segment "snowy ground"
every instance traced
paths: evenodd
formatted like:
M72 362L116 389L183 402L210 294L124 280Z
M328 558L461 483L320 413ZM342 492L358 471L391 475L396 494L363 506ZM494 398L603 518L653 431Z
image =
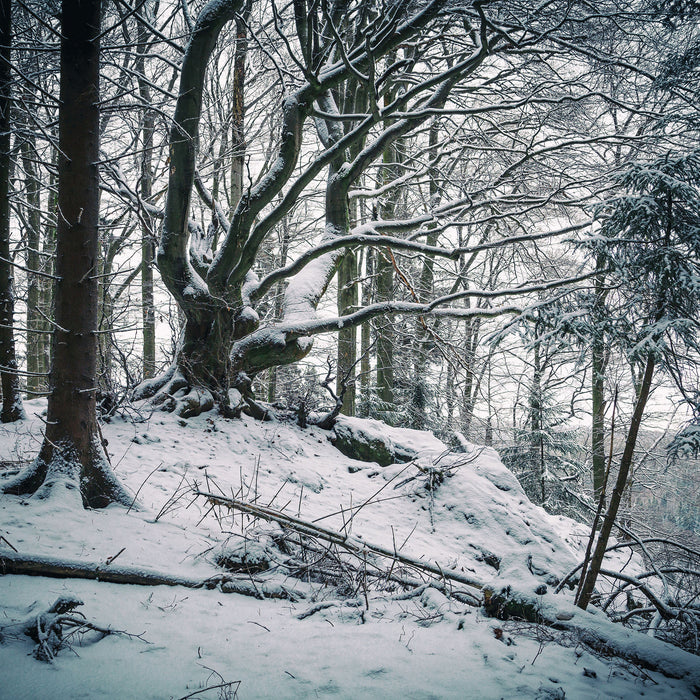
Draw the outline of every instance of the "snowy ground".
M267 580L306 597L291 601L180 587L120 585L82 580L0 575L0 624L5 638L0 647L0 698L323 698L692 698L689 685L594 653L570 633L528 624L487 618L480 609L461 604L430 587L402 600L401 590L358 589L347 599L334 587L294 580L281 571L265 573ZM140 510L112 507L99 511L75 511L58 502L0 496L0 551L74 560L111 567L139 567L202 581L222 571L211 561L215 552L242 546L244 532L275 532L273 527L240 514L217 519L203 499L192 499L193 484L273 507L318 524L425 561L499 588L508 585L529 593L562 577L578 560L585 531L570 520L553 517L531 504L492 450L475 449L468 455L444 455L445 447L429 434L389 429L367 421L364 429L391 435L396 442L417 452L415 463L383 467L346 458L331 445L328 433L312 427L303 431L288 423L226 420L212 413L186 422L157 411L138 424L121 417L102 427L116 472L138 497ZM138 636L112 635L94 644L64 649L51 665L33 659L31 639L13 634L10 626L67 595L79 597L88 621ZM28 420L0 428L0 462L27 459L39 448L42 402L27 402ZM427 472L436 467L447 474L432 492L426 488ZM251 555L265 550L265 535L247 544ZM331 606L304 617L320 601Z

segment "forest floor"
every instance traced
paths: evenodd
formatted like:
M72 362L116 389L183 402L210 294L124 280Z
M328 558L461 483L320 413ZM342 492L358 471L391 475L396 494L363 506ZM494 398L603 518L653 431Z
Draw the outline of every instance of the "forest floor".
M236 498L339 533L360 552L367 542L499 589L509 586L534 598L536 605L571 609L572 592L552 593L553 585L581 559L588 531L583 526L533 505L493 450L476 447L466 454L452 454L432 435L351 419L347 426L386 438L416 454L412 462L384 467L347 458L330 443L330 433L281 421L229 420L212 413L185 421L169 414L145 412L116 417L102 427L115 472L138 497L138 507L77 510L61 500L0 496L0 554L51 559L118 572L157 572L188 581L210 579L223 573L215 561L223 556L248 570L237 574L242 586L269 592L264 598L225 592L225 584L211 589L160 585L130 585L88 580L18 575L0 575L0 699L81 698L421 698L693 698L693 683L643 669L617 656L607 656L584 643L575 632L514 620L488 618L482 608L459 601L481 593L445 577L414 588L396 583L398 577L420 583L421 571L383 561L369 552L353 555L319 540L299 540L299 534L255 516L212 505L197 489ZM76 598L84 603L69 617L115 632L96 642L99 632L78 627L58 645L52 664L34 658L35 643L21 631L24 623L63 597ZM43 401L28 401L26 421L0 427L0 460L5 475L37 453L41 438ZM689 656L669 647L665 654L687 666ZM635 644L662 644L634 632ZM635 567L622 556L607 566Z

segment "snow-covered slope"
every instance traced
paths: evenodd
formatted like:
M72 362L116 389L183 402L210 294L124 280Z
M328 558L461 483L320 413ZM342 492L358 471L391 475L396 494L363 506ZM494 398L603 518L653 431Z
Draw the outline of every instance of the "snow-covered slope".
M0 650L0 698L180 698L209 686L198 698L237 697L524 698L693 697L684 683L597 656L568 633L520 623L494 621L429 587L412 596L375 588L343 601L337 587L291 579L280 569L278 582L307 596L304 600L263 600L214 590L120 585L77 580L16 576L0 576L0 627L49 606L59 595L74 595L85 601L82 610L91 621L140 636L110 636L96 644L63 652L50 667L30 657L31 640L14 638L8 626ZM141 568L202 581L220 572L213 560L222 547L230 549L275 528L238 513L233 516L192 495L193 487L265 505L365 541L499 588L508 585L531 594L551 586L576 565L586 532L580 525L533 506L493 450L475 447L465 454L451 454L432 434L389 428L375 422L346 421L347 427L376 433L414 460L385 467L345 457L331 444L329 432L275 421L226 420L213 413L186 421L159 412L113 419L102 427L114 469L138 497L139 508L76 512L59 503L5 496L0 499L0 552L48 556L110 567ZM31 458L40 442L42 402L28 402L28 420L0 428L0 462Z

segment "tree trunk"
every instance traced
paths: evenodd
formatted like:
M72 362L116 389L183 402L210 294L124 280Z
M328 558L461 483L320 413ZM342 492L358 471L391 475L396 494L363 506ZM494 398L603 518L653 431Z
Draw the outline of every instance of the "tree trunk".
M427 423L426 413L428 393L426 378L428 370L428 361L430 349L428 324L423 316L419 316L415 323L413 392L411 398L412 410L411 423L413 428L421 430L425 428ZM423 260L417 292L418 302L424 303L431 298L434 290L434 257L429 255ZM429 173L429 205L432 208L440 202L440 195L438 183L438 171L432 167ZM439 122L435 120L430 124L429 135L429 155L431 160L436 158L439 139ZM437 233L431 232L426 236L426 244L432 246L437 245L438 239Z
M80 496L85 507L103 507L112 502L131 503L132 498L117 480L108 463L96 418L96 390L98 283L97 279L99 186L99 44L101 0L63 0L61 19L62 29L59 124L58 203L58 224L56 273L59 279L56 287L55 342L45 440L34 465L3 488L6 493L26 493L34 491L41 499L62 491L77 501Z
M375 327L377 335L376 350L376 358L377 395L381 404L380 411L383 419L391 424L391 417L385 414L394 408L394 336L392 320L385 318L377 319ZM378 303L393 299L394 289L393 267L391 261L387 259L386 253L380 252L376 259L377 276L376 295Z
M41 376L49 370L45 364L44 337L45 324L39 310L42 290L42 278L37 274L29 272L27 276L27 295L26 324L27 328L26 355L27 378L26 387L28 399L46 392L47 386L46 376ZM26 198L26 268L31 271L38 271L42 270L41 257L41 201L40 197L41 185L36 170L35 161L37 157L33 137L28 134L21 146Z
M43 262L42 271L53 276L55 272L55 264L58 210L57 179L58 153L56 148L52 146L52 170L49 176L49 184L47 202L47 215L45 220L42 253ZM44 332L41 336L42 370L46 377L45 391L50 391L48 379L52 361L54 337L53 332L54 328L50 321L54 316L55 281L50 277L40 276L40 287L39 308L42 312L42 321L40 326Z
M280 230L280 247L278 267L283 268L287 263L289 246L291 239L291 232L289 222L289 218L285 216L281 223ZM274 298L274 317L275 321L281 321L283 314L283 305L285 284L281 280L276 286L276 290ZM278 367L271 367L269 371L268 390L268 402L273 403L276 399L277 391Z
M233 156L231 164L231 186L230 203L231 209L235 209L239 202L243 193L246 144L245 139L245 72L248 48L247 23L251 9L251 2L246 2L242 11L235 19L236 29L236 49L234 63L233 103L232 126L232 144Z
M376 356L377 395L380 402L380 414L383 420L392 423L392 415L394 408L394 353L395 335L392 321L387 318L380 318L375 325L377 335ZM377 256L376 272L377 276L376 289L377 302L384 302L394 299L394 268L391 250L387 249ZM397 177L398 150L394 144L384 151L381 178L382 184L387 184ZM381 207L380 215L383 219L391 220L396 218L398 192L394 189L386 195Z
M0 381L2 388L2 408L0 412L0 419L3 423L16 421L24 417L15 348L13 328L14 322L14 295L12 267L10 261L10 213L11 125L10 115L11 105L11 88L12 76L10 68L12 32L11 11L11 4L9 0L3 0L0 4Z
M337 363L337 394L345 388L342 413L349 416L355 416L355 401L356 397L355 378L355 365L357 357L357 330L355 326L340 329L338 336ZM343 315L354 312L358 307L357 266L357 255L352 251L348 251L343 257L338 267L338 314Z
M592 411L591 434L592 470L594 497L596 501L605 497L603 493L605 478L606 465L605 448L605 409L604 386L604 361L605 349L600 339L596 336L593 340L591 347L592 373Z
M585 610L590 602L598 575L602 566L603 560L610 536L612 531L632 465L638 433L650 391L655 365L655 358L650 355L647 359L644 374L639 390L619 467L616 483L610 498L610 502L597 539L595 549L589 566L584 578L576 603L579 607Z
M540 505L546 501L546 467L543 446L543 407L542 384L542 364L540 354L539 333L536 325L536 333L534 346L533 377L529 395L529 428L530 432L529 439L529 465L536 477L540 491Z
M153 266L155 262L155 236L153 219L144 207L141 212L142 225L141 242L142 263L141 268L141 291L143 338L143 350L142 373L144 379L150 379L155 375L156 361L156 346ZM151 103L150 87L145 78L145 54L148 48L148 34L143 24L138 24L138 41L136 69L140 97L144 106L141 129L141 143L142 151L141 164L140 195L143 201L148 203L152 196L153 176L152 153L154 144L155 116L150 107Z
M98 285L98 320L96 386L107 395L112 392L113 342L112 330L114 326L114 303L111 286L113 268L111 250L111 231L104 231L107 239L101 252L98 248L97 271L99 276Z
M360 351L361 355L359 384L360 388L360 402L357 414L364 418L370 416L371 370L371 360L370 356L371 346L371 325L368 321L361 325L360 340ZM363 249L365 281L362 285L362 296L361 303L364 308L372 302L374 253L372 248Z
M592 473L594 497L596 501L606 497L603 493L606 467L605 444L605 397L604 393L605 383L606 352L604 334L602 323L604 311L603 306L604 298L607 293L602 273L595 280L595 291L594 304L592 312L594 326L591 347L591 368L592 374L591 383L592 406L591 439ZM601 254L596 261L596 268L602 271L606 262Z

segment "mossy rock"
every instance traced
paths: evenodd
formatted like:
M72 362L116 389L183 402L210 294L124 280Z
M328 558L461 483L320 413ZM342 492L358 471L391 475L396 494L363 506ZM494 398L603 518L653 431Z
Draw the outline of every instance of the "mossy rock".
M346 456L361 461L374 462L382 466L387 466L397 461L396 454L391 441L382 439L375 435L369 435L360 430L354 429L342 424L335 424L331 441L335 447Z
M484 589L484 609L487 615L502 620L519 619L534 623L542 622L538 600L513 592L509 585L498 593L491 589Z

